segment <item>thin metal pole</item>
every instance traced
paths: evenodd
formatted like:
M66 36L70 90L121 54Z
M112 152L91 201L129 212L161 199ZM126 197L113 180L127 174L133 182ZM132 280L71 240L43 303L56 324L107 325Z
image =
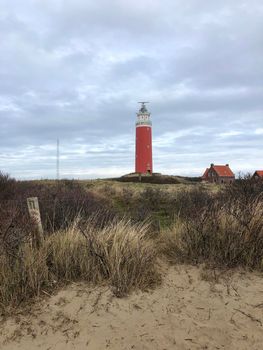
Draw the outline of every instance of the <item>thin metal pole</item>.
M60 176L60 168L59 170L60 164L60 153L59 148L60 144L59 143L59 139L57 139L57 180L59 180Z

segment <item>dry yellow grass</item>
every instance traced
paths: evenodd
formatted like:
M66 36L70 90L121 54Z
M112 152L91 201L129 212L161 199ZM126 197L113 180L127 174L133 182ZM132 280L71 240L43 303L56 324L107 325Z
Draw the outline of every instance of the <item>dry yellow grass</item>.
M159 282L159 276L156 267L157 248L149 237L149 229L146 224L134 225L125 219L110 225L103 229L95 229L91 219L85 229L80 231L75 224L70 229L56 233L47 238L39 251L28 244L23 244L15 256L11 256L6 253L1 255L0 259L0 304L4 310L7 306L15 306L24 301L51 290L58 284L79 280L87 281L95 284L106 283L110 286L115 295L122 296L134 288L147 289Z

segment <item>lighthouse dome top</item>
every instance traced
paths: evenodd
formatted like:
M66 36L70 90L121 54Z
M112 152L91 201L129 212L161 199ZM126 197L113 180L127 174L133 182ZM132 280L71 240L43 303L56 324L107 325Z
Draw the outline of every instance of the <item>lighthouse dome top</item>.
M147 109L145 104L150 102L138 102L141 103L141 107L139 111L140 114L148 114L149 113Z

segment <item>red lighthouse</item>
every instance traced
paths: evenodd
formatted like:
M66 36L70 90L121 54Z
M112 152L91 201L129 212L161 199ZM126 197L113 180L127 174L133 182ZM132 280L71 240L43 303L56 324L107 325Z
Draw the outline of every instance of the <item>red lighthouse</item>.
M150 114L147 109L145 105L148 102L138 102L141 103L141 108L137 114L136 131L136 159L135 172L141 174L147 174L151 175L153 171L152 154L152 123L150 118Z

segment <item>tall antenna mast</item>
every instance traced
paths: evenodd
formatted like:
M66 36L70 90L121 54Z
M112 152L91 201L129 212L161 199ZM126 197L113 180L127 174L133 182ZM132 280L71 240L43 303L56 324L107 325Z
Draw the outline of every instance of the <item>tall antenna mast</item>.
M56 164L57 176L57 180L59 180L60 176L60 168L59 170L60 164L60 154L59 145L60 147L59 139L57 139L57 155Z

